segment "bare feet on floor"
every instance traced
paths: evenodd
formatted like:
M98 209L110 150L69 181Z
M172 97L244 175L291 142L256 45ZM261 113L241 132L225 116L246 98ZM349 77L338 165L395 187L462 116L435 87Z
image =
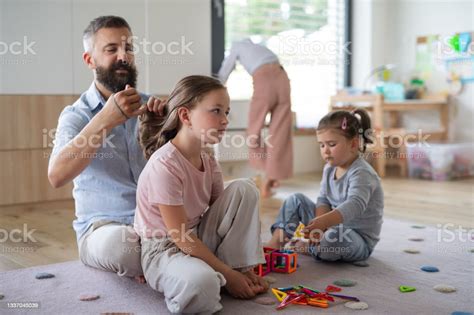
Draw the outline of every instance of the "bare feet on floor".
M255 294L261 294L267 292L269 288L269 284L264 278L257 275L252 271L254 270L250 270L242 273L247 276L250 279L254 285L252 289L253 289Z
M284 231L281 229L275 229L275 230L272 235L272 237L267 243L263 244L263 247L266 247L274 249L283 249L283 248L288 241L290 241L290 240L287 236L286 238Z
M260 194L262 198L268 198L275 194L275 192L271 190L273 189L271 188L276 188L280 186L280 184L278 180L270 179L265 179L261 184L260 190Z
M144 276L142 275L138 276L136 276L135 275L134 280L137 282L141 284L147 283L146 282L146 280Z
M232 271L228 272L226 278L227 282L223 289L227 292L232 296L236 298L245 299L249 299L254 297L259 294L266 293L269 287L268 282L261 277L257 276L252 269L244 272L235 270L230 270Z

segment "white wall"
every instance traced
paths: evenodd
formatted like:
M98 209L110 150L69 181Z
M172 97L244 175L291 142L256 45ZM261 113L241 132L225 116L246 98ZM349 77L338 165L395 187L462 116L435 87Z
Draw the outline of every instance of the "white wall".
M364 79L371 69L382 64L393 63L397 65L395 72L399 79L405 80L409 79L415 66L415 46L417 37L428 35L449 35L456 32L469 31L474 31L474 2L469 0L402 0L394 1L372 0L354 0L353 17L353 71L352 78L354 87L363 87ZM451 139L457 141L474 141L474 128L473 124L474 108L474 84L466 84L462 94L453 98L453 104L451 128ZM427 121L435 120L437 116L429 114L421 114L410 118L404 117L408 127L423 124L422 128L430 128L430 124L425 125ZM439 91L446 90L447 86L444 74L434 74L432 79L427 81L428 88L432 91Z
M417 1L399 1L394 8L394 12L396 15L396 39L392 48L388 54L393 62L400 65L400 73L408 77L415 65L415 47L416 37L435 34L450 35L457 32L470 31L474 31L474 2L468 0L436 1L423 1L419 0ZM474 128L473 124L474 106L474 100L473 96L474 88L474 83L465 84L463 93L455 97L453 104L455 109L452 113L451 129L452 139L460 141L474 141ZM428 88L435 90L447 89L447 85L444 74L440 73L427 81Z
M373 68L386 63L386 56L385 51L389 43L392 36L387 36L387 32L390 28L392 17L389 11L387 13L387 3L383 0L353 0L352 28L353 55L352 66L352 85L364 89L365 80L368 74Z
M26 49L19 54L12 50L4 56L6 61L0 74L0 81L2 81L2 92L8 94L20 94L24 93L39 94L63 94L70 93L72 89L71 61L72 51L70 3L68 2L50 0L42 2L38 1L12 0L2 0L2 9L0 19L1 29L0 40L7 43L20 42L21 48L29 46L30 50ZM26 40L27 44L23 45Z
M129 23L136 38L135 42L139 50L136 56L139 74L138 79L138 88L144 93L168 94L176 82L181 78L192 73L209 75L211 71L211 2L199 0L141 0L137 1L123 0L76 0L72 1L50 0L0 0L0 41L9 43L13 41L23 41L24 36L35 43L33 48L36 54L0 56L15 62L3 63L0 74L0 93L11 94L80 94L88 88L93 78L92 72L82 62L82 32L92 19L101 15L118 15L124 17ZM176 41L171 50L160 49ZM189 50L180 50L184 39L184 46L187 42ZM146 45L149 54L144 54ZM144 39L150 44L143 45Z
M183 77L192 74L211 75L211 1L195 0L147 0L148 23L147 36L152 42L159 41L167 43L184 41L188 46L191 53L187 50L183 50L183 54L174 54L174 50L161 55L151 54L148 59L149 78L147 88L151 93L168 94L177 81Z
M372 27L372 6L371 1L364 1L361 0L357 1L353 1L352 16L352 65L351 63L352 71L352 86L363 87L365 77L372 67L373 69L372 60L372 44L373 40Z
M319 148L317 141L316 134L311 136L295 136L293 139L293 146L294 158L293 165L294 173L297 174L312 172L322 172L324 165L324 161L322 160Z

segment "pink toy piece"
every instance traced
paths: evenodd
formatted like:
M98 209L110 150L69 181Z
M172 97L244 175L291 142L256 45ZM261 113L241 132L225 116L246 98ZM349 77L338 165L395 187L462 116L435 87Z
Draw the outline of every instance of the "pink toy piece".
M262 267L262 275L264 276L271 272L271 253L273 252L273 248L270 252L268 249L266 251L264 247L264 257L266 262L265 263Z
M304 295L304 294L297 295L289 294L280 304L277 308L277 310L280 310L286 307L291 304L301 300L306 297Z
M264 252L265 264L257 265L254 269L255 274L262 277L267 275L268 274L272 271L271 266L272 265L271 256L272 252L276 250L272 248L266 247L263 248Z
M333 297L326 293L319 293L315 295L314 298L327 300L333 302L335 301Z
M300 290L310 297L316 297L317 295L318 294L308 289L304 288L303 288Z

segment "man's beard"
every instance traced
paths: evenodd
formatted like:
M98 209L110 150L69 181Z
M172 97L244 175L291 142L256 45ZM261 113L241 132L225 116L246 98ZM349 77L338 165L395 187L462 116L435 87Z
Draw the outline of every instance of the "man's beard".
M135 66L124 62L119 61L108 68L100 66L97 66L96 71L97 80L106 88L113 93L116 93L120 91L124 90L127 84L132 87L136 87L137 73ZM127 70L127 73L116 73L117 70Z

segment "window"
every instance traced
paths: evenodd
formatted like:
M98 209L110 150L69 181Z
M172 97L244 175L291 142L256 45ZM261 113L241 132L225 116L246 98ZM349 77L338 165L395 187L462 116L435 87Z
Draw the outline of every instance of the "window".
M297 128L314 127L319 120L327 111L330 96L335 94L336 90L348 84L346 67L348 54L348 17L349 0L225 0L225 49L227 53L233 42L249 37L255 42L266 46L278 55L281 63L287 72L291 81L292 95L292 108L297 116ZM252 79L240 64L236 68L227 81L229 93L232 99L250 99L252 92Z

